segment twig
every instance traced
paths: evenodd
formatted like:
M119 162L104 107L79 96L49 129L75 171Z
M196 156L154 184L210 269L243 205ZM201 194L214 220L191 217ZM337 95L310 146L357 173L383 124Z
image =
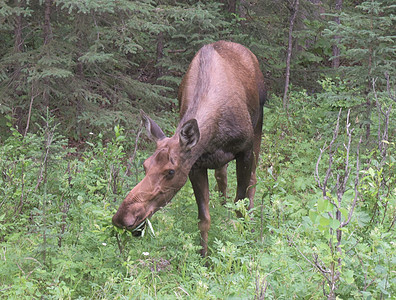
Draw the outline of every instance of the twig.
M40 173L38 177L38 181L36 185L35 190L35 192L43 180L43 173L45 169L47 164L47 160L52 142L53 141L55 128L53 128L52 131L49 132L47 136L46 147L46 151L42 164L40 171Z
M377 134L378 140L378 149L379 149L382 160L381 161L381 167L385 161L386 155L387 146L386 142L387 142L389 137L388 133L389 129L389 120L392 107L392 103L389 107L388 110L383 111L381 104L378 99L377 93L375 87L376 79L372 79L372 86L373 92L376 102L377 109L378 115L378 130ZM383 117L384 121L384 125L383 132L381 132L381 118L382 120L381 114ZM388 93L390 98L392 96L389 89Z
M332 202L327 195L327 185L329 178L331 174L333 161L333 155L335 151L332 151L332 149L336 140L338 136L339 130L339 123L342 110L343 109L340 109L337 120L336 125L336 127L333 132L333 137L328 147L327 148L325 144L321 150L320 148L320 154L317 161L314 175L317 183L319 187L322 191L323 193L323 197L328 200L334 205L336 204ZM328 149L329 149L329 166L326 172L326 174L323 183L321 183L319 173L319 166L323 153L323 152Z
M390 82L389 73L387 72L385 72L385 76L387 81L387 90L389 97L390 98L396 102L396 91L393 95L390 88Z
M121 257L123 257L123 248L121 242L119 238L119 236L118 232L116 232L116 236L117 242Z
M186 295L190 297L190 295L186 290L179 286L178 289L179 289L185 293Z
M373 278L370 283L367 284L367 270L366 270L363 272L364 276L364 289L362 290L366 291L369 286L373 283L375 282L376 278ZM357 256L360 264L363 270L363 264L362 260L358 254L357 252L356 254Z
M325 269L319 264L317 264L317 254L314 254L314 257L316 261L315 263L313 262L303 254L299 248L298 248L293 239L289 239L289 240L302 257L316 269L320 271L320 274L324 277L326 281L330 284L331 281L330 280L326 274L329 273L330 273L330 271Z
M268 276L281 269L282 268L278 268L274 270L273 270L264 276L263 280L260 283L260 276L259 274L256 280L256 294L254 298L256 300L264 300L265 298L265 294L268 287L269 283L266 279ZM258 293L259 289L259 285L261 285L260 292L261 293Z
M289 22L288 44L287 54L286 61L285 83L283 99L283 108L287 113L288 111L288 104L289 106L288 94L290 75L290 65L292 52L293 38L293 29L295 20L298 12L299 6L299 0L294 0L292 5L293 6L289 8L291 14Z
M16 264L18 268L23 274L23 275L27 275L26 274L17 261Z
M70 204L65 198L64 203L64 204L62 208L62 215L61 230L60 234L58 238L58 247L60 248L62 245L63 236L65 232L66 226L66 221L67 215L69 211L70 205ZM62 193L60 201L61 202L64 197L64 193Z
M124 177L128 175L129 174L132 163L134 161L137 151L139 138L142 131L143 125L143 121L141 121L141 122L138 129L136 136L135 141L134 151L131 157L128 159L129 163L125 172Z
M389 233L391 229L395 224L396 222L396 215L395 215L392 222L389 227L388 230Z
M187 51L187 49L176 49L172 50L167 50L167 53L183 53Z
M25 192L24 189L25 185L24 178L24 162L22 159L21 164L21 194L19 204L16 208L15 206L15 210L14 212L16 213L18 209L18 215L22 213L22 209L23 209Z
M352 138L352 134L354 130L355 129L350 129L350 125L351 125L349 120L350 116L350 109L349 109L347 114L346 131L348 139L348 141L347 145L344 144L345 149L346 151L346 155L344 173L344 181L341 188L339 197L340 196L339 203L341 206L341 199L346 190L348 180L350 175L349 158L351 144Z
M360 167L360 146L362 141L362 137L360 137L359 142L357 148L357 156L356 161L357 159L356 166L356 176L354 186L355 196L351 207L349 210L348 214L348 218L346 221L342 222L340 228L344 227L349 224L349 223L351 219L357 202L358 196L359 177Z
M357 148L356 176L354 184L355 197L348 211L348 216L345 221L342 221L342 215L341 211L343 198L347 188L351 172L350 159L350 154L354 129L351 128L350 117L350 110L348 110L346 122L346 133L347 141L343 144L346 154L342 169L337 166L333 166L333 161L337 151L337 147L334 147L339 133L339 124L341 113L340 108L335 128L333 132L333 137L328 147L324 147L320 150L320 154L317 161L315 169L315 179L319 187L323 193L323 198L328 200L334 206L335 212L335 216L328 211L330 218L339 221L339 227L335 229L329 228L331 237L328 241L328 246L334 259L327 268L324 263L319 260L317 254L314 254L312 262L298 250L302 256L319 270L322 275L326 278L329 288L328 298L334 299L337 283L340 279L341 275L343 251L341 247L342 235L342 228L348 225L351 220L357 201L359 193L358 192L360 165L359 153L360 145L362 141L361 136ZM324 180L321 182L319 174L319 165L324 153L328 149L329 161ZM335 177L335 191L330 191L336 193L337 200L333 202L327 194L327 187L330 177ZM333 241L333 235L335 231L336 241ZM323 291L326 296L325 288L323 284Z
M29 128L31 116L32 107L34 99L40 94L38 92L35 96L33 92L34 90L34 83L32 83L31 92L31 99L29 107L27 122L24 134L24 138L26 136Z

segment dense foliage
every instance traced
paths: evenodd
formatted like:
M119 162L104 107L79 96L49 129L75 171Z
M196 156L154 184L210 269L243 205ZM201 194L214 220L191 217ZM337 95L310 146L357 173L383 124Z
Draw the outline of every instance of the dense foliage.
M321 148L331 140L335 122L328 122L337 112L327 112L322 105L314 106L318 99L301 92L292 94L293 103L288 116L281 111L280 100L274 99L274 104L265 110L266 119L261 162L258 172L259 179L253 220L246 212L245 218L237 219L234 213L235 205L230 203L225 208L221 206L212 181L212 227L210 233L210 256L204 260L198 254L199 234L196 224L196 206L191 186L187 184L166 208L154 215L151 220L154 234L148 228L143 238L135 238L125 233L116 231L109 220L125 194L143 175L144 142L140 140L134 161L128 163L127 150L134 143L120 127L115 127L113 139L104 146L101 135L93 136L87 142L88 148L79 155L64 147L66 141L50 117L45 120L46 125L35 134L21 135L13 129L12 134L1 147L1 236L0 277L2 294L6 297L15 298L22 295L40 298L176 298L191 297L199 299L232 297L247 298L293 298L321 299L328 288L325 277L318 267L330 273L332 266L340 272L336 293L342 298L389 298L396 293L395 270L395 216L396 210L395 143L386 143L386 156L375 146L371 148L360 146L360 172L356 174L357 153L349 153L349 163L353 169L342 198L342 221L346 220L355 195L359 198L349 224L342 229L341 254L329 245L336 240L335 231L341 224L329 215L335 208L330 204L338 195L330 187L326 199L314 179L314 171ZM342 146L347 140L345 133L346 111L341 114L337 150L333 157L337 172L345 178L343 171L346 159L346 149ZM322 180L327 170L329 156L324 154L318 168ZM353 120L351 125L355 130L351 144L357 145L360 133L358 120ZM234 166L230 166L230 192L235 190ZM360 178L356 193L354 184L356 175ZM329 186L333 186L336 176L331 176ZM333 264L341 257L342 265ZM394 125L394 114L390 127Z
M205 299L239 298L248 299L323 299L390 299L396 295L396 161L395 26L396 7L391 0L365 1L345 1L341 10L335 10L337 1L300 0L293 35L289 100L287 112L281 107L289 22L297 1L138 1L0 0L0 291L3 298L82 299L167 299L182 298ZM209 235L209 256L203 260L199 255L199 237L195 199L189 183L176 195L171 204L155 214L143 237L138 239L112 227L111 217L126 194L143 176L142 163L153 147L142 134L137 112L142 108L158 121L169 135L176 127L177 87L192 57L201 45L219 39L233 40L247 46L258 56L269 88L270 100L266 107L255 207L249 215L242 202L233 205L231 198L224 208L215 189L215 180L210 180L212 225ZM235 192L235 173L232 163L229 168L229 195ZM332 48L336 42L340 55L334 58ZM235 209L244 211L243 218L236 218ZM339 59L339 67L334 68L334 59Z

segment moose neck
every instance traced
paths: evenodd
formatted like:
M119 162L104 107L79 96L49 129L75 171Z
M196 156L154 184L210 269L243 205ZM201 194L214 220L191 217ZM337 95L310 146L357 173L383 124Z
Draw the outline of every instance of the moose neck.
M218 136L219 130L219 120L222 116L224 108L221 107L221 101L219 101L219 90L223 90L221 94L226 100L234 95L228 94L228 90L223 87L224 82L229 82L226 78L234 75L228 75L224 66L223 60L211 44L202 48L199 53L190 65L189 70L185 76L179 89L180 121L175 136L179 136L181 130L184 124L190 120L195 119L198 124L200 137L198 143L184 154L186 162L186 166L190 170L196 161L205 153L212 153L217 150L220 142Z

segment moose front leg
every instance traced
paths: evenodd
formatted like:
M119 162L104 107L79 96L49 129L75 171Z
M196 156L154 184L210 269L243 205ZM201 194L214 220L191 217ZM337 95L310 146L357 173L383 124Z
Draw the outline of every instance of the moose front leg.
M203 258L207 255L208 233L210 228L210 224L209 201L209 187L208 180L207 169L191 169L189 176L194 192L196 200L198 207L198 216L199 220L198 227L200 231L201 237L201 243L202 247L201 254Z

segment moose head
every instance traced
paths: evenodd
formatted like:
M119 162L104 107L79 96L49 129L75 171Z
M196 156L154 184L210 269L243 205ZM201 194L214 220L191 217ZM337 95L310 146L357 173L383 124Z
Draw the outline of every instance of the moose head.
M193 149L197 144L200 138L199 128L196 119L191 119L179 126L174 136L167 138L159 126L141 110L141 116L149 138L156 143L156 149L153 155L146 159L143 165L145 173L143 180L134 187L120 205L118 210L112 219L113 224L120 228L124 228L133 232L136 228L140 228L145 225L145 220L151 216L157 211L169 203L174 196L182 187L186 183L190 169L193 163L191 153ZM137 231L136 235L140 235Z

